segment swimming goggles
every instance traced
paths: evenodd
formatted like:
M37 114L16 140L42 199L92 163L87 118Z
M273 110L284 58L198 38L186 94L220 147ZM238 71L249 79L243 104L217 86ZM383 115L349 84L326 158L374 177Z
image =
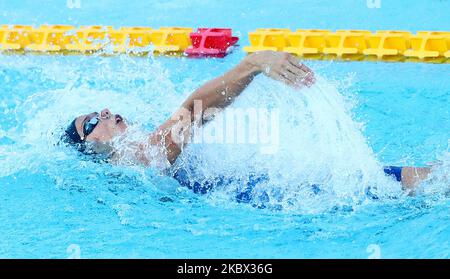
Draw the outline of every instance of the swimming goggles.
M97 125L98 125L100 117L98 113L96 113L96 115L84 123L83 128L83 133L84 135L83 140L90 134L91 134Z

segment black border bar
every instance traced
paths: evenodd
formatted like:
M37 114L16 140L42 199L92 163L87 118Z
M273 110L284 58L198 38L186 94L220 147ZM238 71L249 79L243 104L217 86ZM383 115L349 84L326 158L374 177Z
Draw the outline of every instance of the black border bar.
M0 276L7 273L35 275L45 273L51 275L84 275L101 274L126 275L138 274L143 278L151 278L155 275L169 276L179 278L218 278L236 277L247 278L253 277L261 278L276 277L288 275L296 275L311 274L318 275L322 274L333 275L341 274L376 275L386 274L417 275L429 276L436 273L440 274L445 273L450 275L450 260L280 260L276 259L270 260L265 260L200 259L138 260L85 260L0 260ZM208 276L205 276L205 267L209 267ZM192 274L188 271L197 271Z

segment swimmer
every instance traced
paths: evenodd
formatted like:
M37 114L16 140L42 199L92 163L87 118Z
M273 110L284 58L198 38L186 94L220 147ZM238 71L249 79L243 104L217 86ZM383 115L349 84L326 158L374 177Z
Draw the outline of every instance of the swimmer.
M148 166L152 165L158 154L167 162L169 166L173 164L189 141L192 128L203 125L211 118L205 115L209 109L222 109L228 106L238 97L257 75L262 74L296 88L309 87L315 83L314 72L289 53L266 51L253 53L246 57L236 66L221 76L206 83L190 95L173 115L153 132L149 134L144 142L137 142L127 143L129 148L118 150L112 143L114 139L126 136L127 124L124 118L118 114L114 114L106 108L99 113L95 112L77 117L70 123L62 137L62 141L84 153L104 155L112 161L122 161L126 158L127 162ZM412 190L430 175L431 168L407 167L385 167L384 172L399 181L406 190ZM183 185L196 190L195 182L189 181L184 174L176 173L172 175ZM203 186L195 192L205 192L208 188ZM158 152L149 152L150 149Z

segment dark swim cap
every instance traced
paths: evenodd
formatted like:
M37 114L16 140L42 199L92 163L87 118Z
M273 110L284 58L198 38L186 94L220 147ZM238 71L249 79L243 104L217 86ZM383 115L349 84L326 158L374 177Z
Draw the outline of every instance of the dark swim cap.
M71 123L66 129L65 132L65 136L73 143L81 144L83 141L80 136L76 128L75 121L76 123L76 119L74 119Z
M78 151L82 152L86 152L86 147L85 143L81 138L77 130L75 125L76 119L74 119L65 130L63 135L61 137L61 141L68 145L75 147Z
M93 149L91 143L87 143L86 141L82 140L76 128L75 123L76 119L74 119L68 126L65 130L60 139L60 143L62 143L68 146L75 148L81 155L85 155L89 156L89 160L93 160L94 162L101 163L106 162L111 158L111 153L105 154L101 154L97 153L95 149Z

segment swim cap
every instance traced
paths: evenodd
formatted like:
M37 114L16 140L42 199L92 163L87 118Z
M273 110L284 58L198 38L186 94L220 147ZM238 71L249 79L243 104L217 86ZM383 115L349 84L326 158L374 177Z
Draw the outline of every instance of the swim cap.
M79 151L83 153L86 151L86 147L85 143L81 138L77 130L75 125L76 119L74 119L68 126L61 137L61 142L76 148Z
M76 128L75 121L76 123L76 119L74 119L66 129L65 131L65 135L69 141L70 140L73 143L81 144L83 142Z

